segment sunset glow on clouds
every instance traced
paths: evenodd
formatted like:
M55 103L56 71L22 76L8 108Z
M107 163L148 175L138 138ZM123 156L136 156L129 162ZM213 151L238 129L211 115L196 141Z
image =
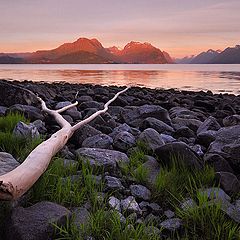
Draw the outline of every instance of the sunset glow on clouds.
M71 42L80 37L97 38L102 42L105 47L116 45L122 47L128 42L133 41L149 42L163 50L168 51L172 56L177 57L198 53L210 49L223 49L229 46L234 46L240 43L240 0L219 1L215 0L146 0L124 0L120 1L114 0L94 0L90 1L76 0L14 0L10 1L0 0L0 7L1 11L0 20L0 52L20 52L35 51L41 49L51 49L56 47L65 42Z

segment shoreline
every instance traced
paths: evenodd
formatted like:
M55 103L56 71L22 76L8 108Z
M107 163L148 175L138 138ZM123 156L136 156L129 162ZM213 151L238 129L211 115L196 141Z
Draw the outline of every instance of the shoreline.
M178 239L190 239L192 235L199 239L213 238L220 232L214 232L214 228L220 231L221 236L239 236L240 210L240 161L240 97L232 94L214 94L210 92L177 91L172 89L166 90L132 87L114 101L107 112L75 132L72 138L53 160L48 169L28 193L15 204L5 216L4 227L0 226L5 235L5 239L29 239L23 236L41 237L43 239L66 236L70 239L83 234L83 239L98 239L99 232L104 235L108 226L115 239L128 239L124 237L141 235L143 240ZM100 109L123 87L86 84L21 82L17 81L0 81L0 113L2 125L9 127L12 113L21 113L20 119L27 118L26 124L18 124L10 132L4 132L7 127L0 129L2 136L0 144L8 143L8 154L0 152L0 169L9 169L8 160L16 167L25 159L21 154L22 148L15 149L18 139L14 134L17 130L27 139L33 139L32 132L37 133L45 140L60 128L55 121L41 111L39 104L23 87L29 89L43 98L50 109L57 109L77 100L79 104L63 113L63 117L72 125L88 117ZM58 232L49 222L51 217L63 227L68 226L68 230ZM101 225L104 221L119 224L111 228L111 224ZM90 222L100 223L97 230ZM22 147L26 152L26 146L33 146L27 142ZM199 218L192 218L192 210ZM118 237L114 236L116 228L119 232ZM226 222L230 228L224 228ZM104 217L99 220L98 216Z

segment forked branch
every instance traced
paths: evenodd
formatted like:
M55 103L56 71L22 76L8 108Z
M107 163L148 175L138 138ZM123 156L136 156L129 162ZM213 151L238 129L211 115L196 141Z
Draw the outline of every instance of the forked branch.
M57 152L61 150L75 131L84 125L88 123L94 119L101 114L106 112L108 110L108 106L121 94L128 90L130 88L128 87L123 90L119 92L111 99L104 105L104 109L98 111L87 118L72 126L59 114L77 105L77 102L74 103L57 110L52 110L47 107L45 101L41 98L37 96L29 90L27 90L30 94L35 96L41 104L42 110L52 116L55 120L61 127L61 129L55 133L48 139L37 146L28 156L23 163L13 170L1 176L0 177L0 199L7 200L14 200L20 197L32 187L33 185L46 170L52 158Z

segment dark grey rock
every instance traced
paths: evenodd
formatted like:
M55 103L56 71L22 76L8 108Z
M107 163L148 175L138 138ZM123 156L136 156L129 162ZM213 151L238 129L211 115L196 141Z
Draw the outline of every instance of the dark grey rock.
M164 142L165 143L169 143L177 141L175 138L169 135L165 134L160 134L161 137Z
M139 107L133 106L128 106L124 108L121 114L122 117L124 121L125 122L130 125L135 127L139 126L142 120L148 117L153 117L162 121L168 124L171 124L171 121L167 110L157 105L143 105Z
M202 145L208 148L211 143L216 139L216 131L212 130L207 130L209 131L204 131L200 132L197 136L197 142Z
M198 144L194 145L193 146L191 145L188 146L199 156L202 157L204 154L203 150L201 145Z
M113 143L113 139L109 136L105 134L98 134L91 137L86 138L82 143L82 147L94 148L111 149L112 143Z
M63 226L65 225L67 220L71 215L70 211L64 207L54 203L50 202L40 202L28 208L17 207L13 209L12 213L7 221L6 228L6 238L9 240L49 240L53 238L54 231L55 229L52 223L54 223Z
M124 123L118 126L113 129L112 133L109 134L109 136L112 136L110 137L115 138L115 135L116 137L119 133L124 132L128 132L132 134L133 136L137 136L141 133L138 129L130 127L128 124Z
M220 129L221 127L220 125L214 117L211 116L207 118L199 127L197 131L197 135L198 134L202 132L205 132L209 130L213 130L216 131Z
M240 183L236 176L232 173L228 172L217 172L216 174L216 178L218 181L222 189L228 194L236 194L240 192Z
M138 204L133 196L128 196L130 197L125 198L127 199L121 200L121 207L123 212L132 213L134 212L138 214L139 215L143 214L142 213L142 210L140 208Z
M26 123L19 121L21 122L18 122L13 131L13 134L19 137L26 138L36 138L40 136L40 135L37 128L36 127L36 126L31 123L29 124L24 124Z
M73 107L65 111L64 110L64 114L69 115L73 120L77 120L82 119L82 115L81 114L78 110L76 106ZM60 102L56 104L55 109L60 109L64 107L68 106L72 104L70 101L66 101L64 102Z
M151 128L155 129L158 133L170 134L174 132L174 130L173 128L162 121L152 117L147 117L149 118L144 119L140 126L140 129L143 130L148 129L146 128Z
M45 123L41 120L36 120L33 122L32 123L37 129L40 134L46 134L47 132L47 128L46 130Z
M179 161L187 166L192 167L199 169L203 168L202 167L201 159L198 157L196 153L192 151L190 147L187 144L183 143L179 143L175 142L177 143L169 143L156 149L155 153L159 160L165 163L166 164L171 164L173 160Z
M154 202L153 202L149 204L149 207L152 213L156 215L158 215L162 214L163 210L160 206L160 205Z
M88 210L86 208L82 207L77 207L79 208L75 208L73 212L73 224L76 225L76 226L81 228L81 226L86 225L87 225L90 219L90 214Z
M88 102L84 102L80 104L79 108L82 109L90 108L94 108L99 109L97 110L103 109L104 105L105 104L94 101L86 101Z
M0 152L0 175L4 175L4 174L9 172L11 171L20 165L18 161L15 160L11 154L4 152Z
M160 223L160 225L162 228L172 232L177 230L180 229L181 225L182 227L182 223L181 219L177 218L170 218L172 219L168 219Z
M213 200L215 199L220 202L231 201L231 199L229 195L228 195L220 188L212 187L214 188L203 189L199 189L199 194L205 196L209 198L207 199Z
M109 196L108 206L109 204L110 208L114 209L119 212L121 212L121 204L119 199L113 196L111 196L110 198Z
M230 160L232 164L232 165L239 166L240 160L240 142L239 138L240 134L240 125L234 125L236 126L226 127L222 128L217 131L216 135L216 139L210 145L208 151L208 153L216 153L220 155L226 159L226 158Z
M135 145L136 141L135 137L130 133L126 131L125 131L118 133L114 138L113 145L115 149L126 152L127 150Z
M132 185L130 186L131 194L138 199L141 199L146 200L146 201L151 199L151 194L150 190L145 187L146 186L138 185Z
M164 215L169 219L174 217L175 215L175 213L174 212L170 210L166 210L165 212L164 210Z
M226 161L223 157L218 154L205 154L204 157L204 161L210 165L214 168L215 172L225 171L233 173L234 172L232 168L229 164L228 161Z
M116 190L120 190L124 189L123 184L122 186L121 180L115 177L109 176L105 176L105 183L107 190L112 190L112 191Z
M79 103L91 101L93 101L92 97L87 95L83 95L79 97L78 96L77 100Z
M164 142L161 137L159 133L155 130L151 128L147 128L149 129L146 129L139 135L138 140L139 141L143 142L149 150L153 151L163 145L164 145Z
M95 148L81 148L77 150L76 151L77 156L81 158L85 161L89 161L90 165L94 167L104 167L105 171L115 171L117 167L118 164L123 163L128 163L129 159L126 154L123 153L118 151L110 150Z
M238 114L234 115L228 116L223 119L223 125L226 127L237 125L240 125L240 115L236 115Z
M0 107L0 116L5 116L7 109L7 107L1 106Z
M146 156L146 162L141 165L141 169L142 168L146 170L146 179L147 187L148 185L151 189L154 186L156 179L160 171L160 165L155 158L150 156ZM138 169L135 170L138 171Z
M195 133L200 126L201 126L202 122L199 120L195 119L191 119L185 118L177 117L172 119L172 123L178 126L179 127L187 127L194 131Z
M74 144L79 145L77 146L81 146L83 141L88 138L96 135L101 134L102 133L98 130L87 124L88 125L85 125L76 131L73 136Z
M181 137L191 138L191 137L195 138L196 136L193 130L192 130L186 126L182 126L178 128L174 134L174 137L178 138Z
M44 118L44 117L41 112L41 110L33 106L17 104L16 104L12 106L7 110L7 114L9 112L18 112L24 114L24 116L32 121L39 120L37 119L43 120Z

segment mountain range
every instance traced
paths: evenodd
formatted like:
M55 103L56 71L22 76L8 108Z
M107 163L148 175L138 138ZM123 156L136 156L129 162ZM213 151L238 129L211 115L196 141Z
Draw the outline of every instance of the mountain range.
M185 57L181 59L175 59L176 64L177 63L184 64L240 64L240 45L236 45L235 47L229 47L227 48L223 51L219 50L215 50L209 49L208 51L204 52L201 53L195 56L194 55Z
M79 38L78 40L72 43L65 43L58 47L54 49L50 50L44 50L38 51L31 53L9 53L11 54L4 53L0 54L0 63L42 63L73 64L78 63L80 64L89 63L103 64L112 63L145 64L160 64L173 63L172 59L168 53L160 50L149 43L144 43L136 42L132 41L126 45L123 49L120 49L115 46L108 48L104 48L100 42L96 39Z
M41 50L31 53L0 53L0 64L7 63L27 63L54 64L52 63L61 64L108 64L112 63L133 64L167 64L171 63L188 64L240 64L240 45L236 45L235 47L228 47L223 51L210 49L195 56L194 55L183 57L185 58L174 59L166 52L161 50L146 42L144 43L131 41L122 49L115 46L106 48L96 39L80 38L71 43L65 43L55 49L49 50Z

